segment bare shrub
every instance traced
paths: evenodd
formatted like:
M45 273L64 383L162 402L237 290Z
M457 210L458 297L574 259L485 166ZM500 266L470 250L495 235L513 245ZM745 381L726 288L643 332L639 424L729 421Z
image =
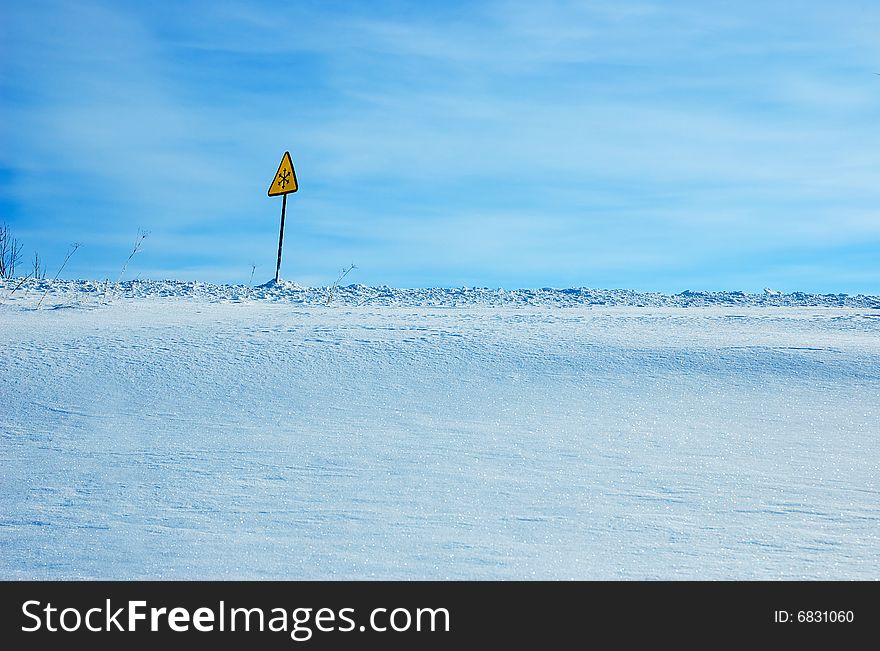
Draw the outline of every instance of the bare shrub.
M38 253L35 252L33 261L32 276L35 280L40 280L45 279L46 274L46 270L45 265L41 260Z
M327 299L325 304L329 306L333 299L335 292L338 287L340 282L353 270L357 268L353 262L350 266L341 270L340 274L328 290Z
M125 262L121 270L114 287L118 286L122 279L132 258L139 252L144 241L149 236L149 231L143 230L139 228L133 248ZM105 284L102 300L106 299L110 284L109 277Z
M61 266L56 274L53 279L53 283L57 279L71 257L81 245L78 243L73 243L70 250L67 254ZM43 301L51 288L51 283L40 299L37 305L37 309L39 309Z
M14 235L10 227L3 223L0 227L0 279L7 279L15 277L16 266L21 262L21 243Z

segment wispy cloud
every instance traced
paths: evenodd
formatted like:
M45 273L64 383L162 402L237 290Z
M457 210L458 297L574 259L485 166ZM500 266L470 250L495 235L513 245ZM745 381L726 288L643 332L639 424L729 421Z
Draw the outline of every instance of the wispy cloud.
M854 3L755 3L710 7L701 2L391 3L184 3L169 5L52 2L2 5L5 34L0 72L0 206L29 244L51 260L72 239L86 243L71 275L110 275L139 225L154 231L140 263L152 275L240 281L243 268L274 255L278 206L264 194L283 149L291 149L303 190L292 199L284 270L289 277L329 283L340 265L357 261L360 282L397 284L608 285L671 290L745 283L742 288L880 290L880 277L852 247L880 253L880 129L880 50L870 26L880 26L880 10Z

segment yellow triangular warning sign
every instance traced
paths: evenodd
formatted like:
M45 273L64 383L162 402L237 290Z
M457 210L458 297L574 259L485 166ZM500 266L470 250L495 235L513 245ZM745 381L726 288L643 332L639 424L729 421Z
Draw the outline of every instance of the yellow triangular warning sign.
M269 196L283 195L289 193L296 192L298 188L297 181L291 158L289 152L285 152L277 172L272 182L268 191Z

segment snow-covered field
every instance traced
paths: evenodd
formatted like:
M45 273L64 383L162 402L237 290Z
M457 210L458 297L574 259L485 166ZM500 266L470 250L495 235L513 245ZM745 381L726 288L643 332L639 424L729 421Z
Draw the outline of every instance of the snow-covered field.
M286 285L257 288L135 281L106 292L100 283L64 282L23 285L0 283L0 578L602 578L880 578L880 297L684 293L675 296L592 290L404 290L355 286L340 289L328 307L325 290Z

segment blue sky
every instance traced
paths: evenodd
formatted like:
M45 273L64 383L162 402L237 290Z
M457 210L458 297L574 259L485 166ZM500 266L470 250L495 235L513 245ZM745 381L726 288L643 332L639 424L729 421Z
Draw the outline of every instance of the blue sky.
M282 277L304 284L327 284L350 262L358 266L350 281L401 286L618 287L666 291L710 289L880 293L880 75L880 2L371 2L0 2L0 219L12 225L30 255L38 249L53 274L73 240L82 243L63 276L100 279L117 277L140 227L151 233L126 276L247 283L254 262L259 281L273 277L281 199L265 195L284 150L291 150L301 190L289 199Z

